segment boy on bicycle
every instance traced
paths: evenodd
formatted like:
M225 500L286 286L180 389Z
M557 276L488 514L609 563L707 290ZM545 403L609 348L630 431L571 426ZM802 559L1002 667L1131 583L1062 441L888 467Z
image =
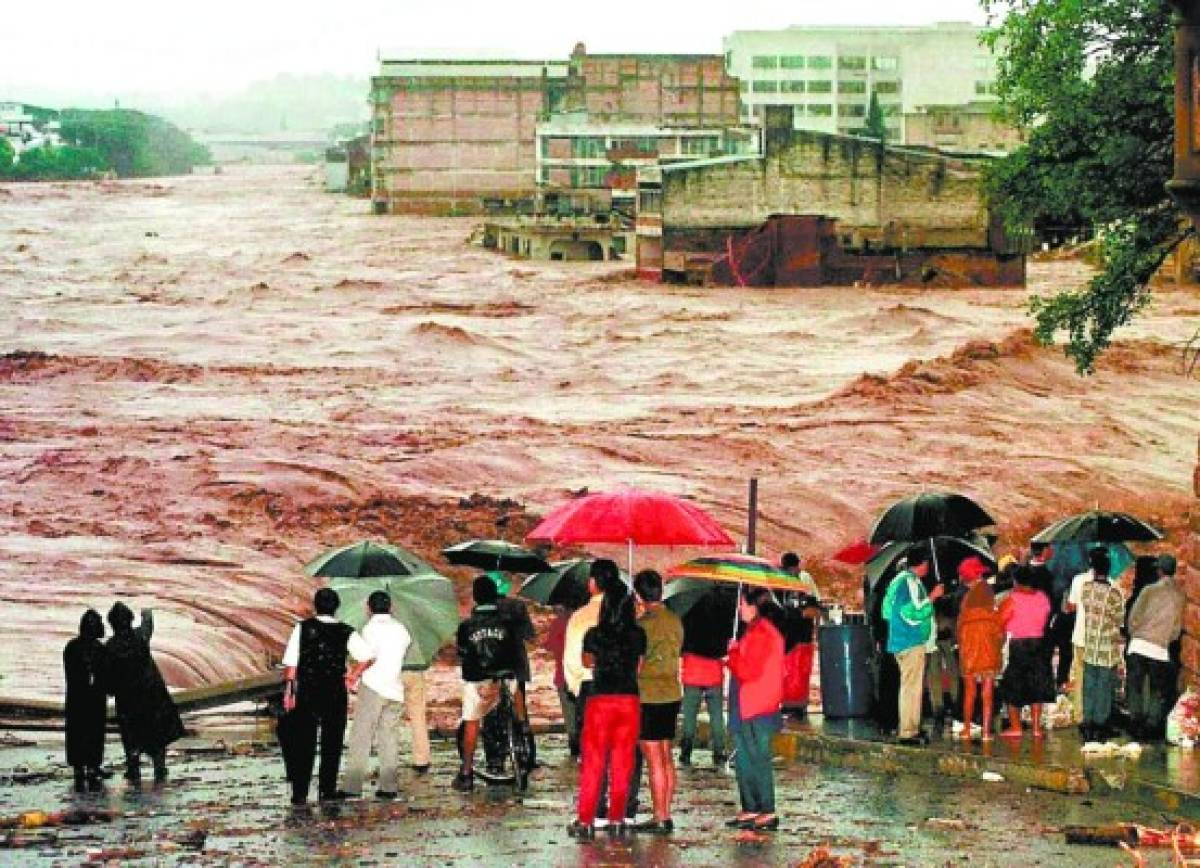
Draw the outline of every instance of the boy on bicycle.
M481 720L499 701L499 679L504 678L514 699L515 710L520 724L526 720L524 704L517 689L515 676L519 666L518 640L513 631L511 620L501 613L497 605L498 591L492 579L482 574L473 581L472 594L475 605L469 617L459 624L456 641L464 684L461 729L462 734L461 767L451 786L456 790L466 792L473 788L473 763Z

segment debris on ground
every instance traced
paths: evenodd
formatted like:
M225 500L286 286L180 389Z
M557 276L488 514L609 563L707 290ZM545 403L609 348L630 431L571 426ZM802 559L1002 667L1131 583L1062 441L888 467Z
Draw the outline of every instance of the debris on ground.
M1082 756L1090 758L1117 758L1137 761L1143 752L1143 746L1135 741L1123 744L1113 741L1104 742L1088 741L1080 748Z
M931 817L925 821L925 826L930 829L949 831L964 831L970 828L967 822L961 819L955 818Z
M849 868L854 864L854 860L848 856L836 856L827 848L823 846L812 850L805 859L797 863L793 868Z
M985 771L981 776L982 780L995 783L1002 782L1005 780L1003 776L995 772L989 771Z
M1064 829L1067 844L1090 846L1118 846L1125 845L1129 848L1167 849L1172 848L1183 855L1200 855L1200 832L1188 825L1182 824L1170 830L1157 829L1132 823L1119 823L1093 826L1069 826Z

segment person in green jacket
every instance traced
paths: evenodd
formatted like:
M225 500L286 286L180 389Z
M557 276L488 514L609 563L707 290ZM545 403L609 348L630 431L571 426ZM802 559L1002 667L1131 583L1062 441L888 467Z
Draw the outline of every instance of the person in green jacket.
M927 592L922 581L929 571L930 557L926 551L915 549L908 555L906 568L897 574L888 587L881 609L882 616L888 623L887 651L895 656L901 675L899 698L899 718L898 739L901 744L919 744L927 742L927 737L920 730L922 697L927 649L933 634L933 603L944 594L945 588L939 583L931 592Z

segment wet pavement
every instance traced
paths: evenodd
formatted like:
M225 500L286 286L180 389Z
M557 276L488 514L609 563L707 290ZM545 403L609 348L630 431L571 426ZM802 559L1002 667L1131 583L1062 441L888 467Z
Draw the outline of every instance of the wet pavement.
M697 750L695 767L681 770L673 836L575 842L566 835L577 775L560 735L540 738L541 768L524 798L505 787L478 787L474 794L459 795L448 788L455 767L450 743L436 742L433 772L424 778L405 771L400 800L388 803L368 798L336 806L290 807L278 753L262 729L214 733L182 742L172 754L170 783L133 792L116 777L103 795L72 795L69 771L61 765L61 734L14 734L0 748L0 817L8 828L23 815L30 828L4 830L0 864L74 865L83 863L276 865L320 862L353 865L798 865L825 847L834 861L806 864L921 865L948 864L1109 866L1129 861L1119 850L1066 845L1062 827L1121 821L1165 828L1173 817L1151 808L1133 808L1109 798L1070 796L982 781L903 774L879 774L796 763L777 769L780 831L760 838L740 838L722 825L737 809L734 776L707 765L708 752ZM1150 864L1170 864L1166 852L1148 853ZM120 752L110 741L109 758Z

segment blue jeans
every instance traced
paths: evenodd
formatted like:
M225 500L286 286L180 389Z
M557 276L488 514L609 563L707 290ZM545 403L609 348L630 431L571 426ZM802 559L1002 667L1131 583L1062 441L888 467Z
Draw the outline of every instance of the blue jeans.
M697 725L697 717L702 698L706 702L710 723L710 747L714 753L725 754L726 733L723 709L723 691L720 685L712 687L703 687L685 686L682 704L681 740L690 742L694 741Z
M747 813L770 814L775 813L775 794L771 740L777 728L776 722L770 715L741 721L734 731L734 764L742 810Z
M1083 682L1083 707L1082 722L1089 725L1102 726L1107 725L1112 709L1117 679L1116 667L1105 667L1085 663Z

